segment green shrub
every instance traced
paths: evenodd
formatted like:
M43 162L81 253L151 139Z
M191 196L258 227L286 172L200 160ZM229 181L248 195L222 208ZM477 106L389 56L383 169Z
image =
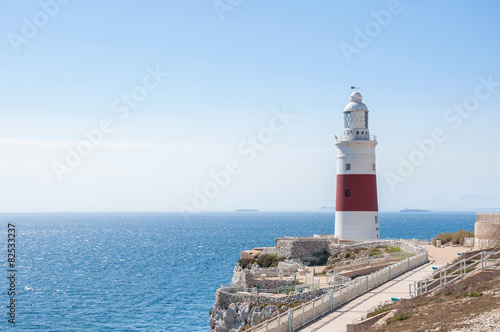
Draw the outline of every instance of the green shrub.
M463 245L465 236L466 237L474 237L474 232L469 230L464 230L460 229L459 231L455 232L448 232L439 234L435 237L432 239L432 243L435 247L437 238L441 239L441 243L444 244L448 243L457 244Z
M469 297L479 297L483 295L483 293L478 291L475 291L471 293L470 292Z
M396 252L400 252L402 250L398 247L387 247L386 249L385 247L385 252L390 253Z
M248 267L249 269L255 262L255 260L250 258L246 259L240 259L238 262L239 265L244 269Z
M377 248L371 248L369 254L371 256L375 256L382 255L382 252Z
M386 324L389 325L395 322L405 320L410 318L414 315L413 314L412 312L403 312L403 313L396 315L386 320Z
M390 309L386 306L381 306L383 307L379 308L372 312L368 313L366 318L369 318L375 316L384 312L390 311L388 310Z
M268 267L274 267L278 266L278 263L284 259L282 259L278 258L277 255L272 254L264 255L260 254L256 262L261 267L267 268Z

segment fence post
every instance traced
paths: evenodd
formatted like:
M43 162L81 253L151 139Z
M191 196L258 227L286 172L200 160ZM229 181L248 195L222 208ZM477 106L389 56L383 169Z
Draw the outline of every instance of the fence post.
M302 319L303 317L302 322L303 320L302 324L303 322L302 326L305 326L305 312L304 305L302 305Z
M313 307L313 320L314 322L316 318L315 313L315 302L313 299L312 303Z
M288 312L288 328L289 332L292 332L293 330L293 320L291 314L291 309L289 309Z
M481 271L483 271L484 267L484 259L485 255L483 254L486 252L482 251L481 254Z
M330 311L333 311L333 291L330 291L330 299L329 297L330 301Z
M324 295L322 298L322 302L321 309L323 311L323 315L322 313L323 317L325 312L324 307Z

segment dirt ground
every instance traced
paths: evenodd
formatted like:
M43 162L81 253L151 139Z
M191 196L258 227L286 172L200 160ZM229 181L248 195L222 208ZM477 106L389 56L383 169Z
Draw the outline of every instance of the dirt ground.
M439 289L433 294L425 295L402 301L391 306L392 311L372 327L369 331L383 331L392 332L417 331L500 331L500 315L498 315L500 306L500 271L495 271L476 274L462 280ZM387 323L391 318L394 322Z

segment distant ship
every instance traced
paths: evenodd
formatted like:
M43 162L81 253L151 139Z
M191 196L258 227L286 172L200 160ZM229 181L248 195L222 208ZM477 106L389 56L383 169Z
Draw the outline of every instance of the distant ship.
M400 210L400 212L431 212L431 210L417 209L407 209L407 208L404 210Z
M255 209L237 209L236 212L259 212L259 210Z

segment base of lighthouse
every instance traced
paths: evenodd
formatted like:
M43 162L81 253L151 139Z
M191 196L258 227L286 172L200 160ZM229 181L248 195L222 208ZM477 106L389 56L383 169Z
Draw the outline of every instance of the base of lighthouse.
M378 211L336 211L335 216L335 236L340 239L345 240L366 240L379 239L380 235L379 233L378 216Z

